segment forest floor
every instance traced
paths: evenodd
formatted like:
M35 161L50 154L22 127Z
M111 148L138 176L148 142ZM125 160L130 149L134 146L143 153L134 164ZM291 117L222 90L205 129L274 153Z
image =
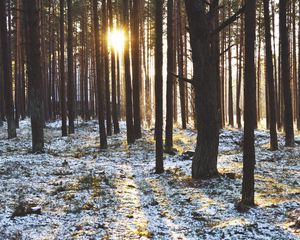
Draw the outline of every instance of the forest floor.
M293 148L284 148L283 136L279 138L280 150L273 152L268 150L269 135L267 131L256 131L256 200L257 206L245 213L237 212L235 205L241 197L242 165L242 151L241 147L242 131L231 129L220 131L220 151L218 165L220 176L212 179L195 182L191 178L191 158L184 152L195 149L196 133L192 130L174 130L174 144L177 151L176 155L165 155L165 173L160 175L154 174L155 160L153 130L143 130L144 137L131 146L126 145L125 123L121 124L122 133L108 138L109 148L105 150L99 150L98 126L96 121L77 122L76 133L67 137L60 137L60 122L48 123L45 132L46 145L44 154L30 154L31 142L30 120L21 121L17 139L7 140L5 128L0 128L0 239L218 239L300 239L300 229L293 226L300 215L300 144ZM300 142L299 134L296 142Z

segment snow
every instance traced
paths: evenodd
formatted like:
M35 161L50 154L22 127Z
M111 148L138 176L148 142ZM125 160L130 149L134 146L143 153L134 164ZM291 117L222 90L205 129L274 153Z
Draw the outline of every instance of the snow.
M45 132L45 154L30 154L31 141L30 134L30 121L26 119L20 123L17 139L7 140L5 128L0 128L0 239L211 239L300 239L300 230L292 227L300 212L300 149L298 144L295 148L284 148L284 138L279 136L280 150L272 152L268 149L269 133L262 130L256 131L256 152L257 160L255 176L256 180L256 207L245 213L238 212L235 207L240 198L242 175L242 156L241 143L243 132L239 130L222 130L220 134L220 150L218 166L220 176L212 179L197 181L191 179L191 160L183 157L183 153L194 148L196 141L196 132L190 129L184 130L174 129L174 146L178 151L175 156L165 155L165 174L154 175L155 157L153 130L143 130L143 137L130 147L126 143L125 123L121 124L121 133L108 138L109 149L99 150L98 126L96 121L77 121L76 133L67 137L60 137L60 121L48 123ZM23 216L13 216L19 205L29 206L33 209L41 209L41 214L27 214ZM233 173L235 178L229 178L227 173Z

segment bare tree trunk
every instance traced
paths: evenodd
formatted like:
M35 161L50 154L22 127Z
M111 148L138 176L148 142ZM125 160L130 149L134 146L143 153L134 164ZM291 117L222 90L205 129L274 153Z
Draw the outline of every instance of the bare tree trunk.
M133 3L133 9L131 17L132 17L132 36L131 40L132 56L132 71L133 93L133 100L134 120L134 124L135 138L139 139L142 135L141 130L141 126L140 105L140 82L141 74L140 67L141 69L140 58L140 46L139 42L140 38L139 29L140 25L139 20L140 22L140 16L139 12L140 8L140 0L134 0Z
M16 129L14 111L13 93L12 84L12 68L11 55L9 51L9 42L7 29L6 10L5 3L7 2L3 0L1 1L0 2L0 34L1 38L2 56L4 87L5 110L8 128L8 138L15 138L16 136Z
M41 59L40 42L40 37L38 7L38 0L23 0L24 11L25 15L25 22L27 31L26 36L26 49L28 72L29 93L30 111L31 117L32 139L32 152L39 152L43 151L44 145L44 134L43 130L44 122L44 108L42 92L43 87L41 79L42 79Z
M73 26L72 5L72 0L67 0L67 5L68 25L68 34L67 45L68 65L68 108L69 128L69 132L70 134L74 133L75 129L74 122L74 117L75 113L74 110L74 100L75 102L74 93L74 75L73 70L74 72L73 65Z
M173 144L173 86L174 78L172 74L172 73L176 72L174 70L174 53L174 49L173 26L173 0L168 0L167 5L167 9L168 13L167 18L167 41L168 45L167 54L167 90L166 103L167 101L166 118L165 147L165 151L170 153L172 152Z
M285 141L285 145L288 147L293 147L295 143L294 142L293 116L292 111L291 87L290 84L290 70L289 65L290 61L289 56L289 46L288 31L286 19L287 0L280 0L279 5L279 9L280 21L279 25L280 29L281 45L281 79L283 88L284 104L284 119Z
M243 155L243 172L242 195L242 204L250 206L254 206L254 179L255 157L254 137L255 119L254 120L256 109L256 94L255 87L256 83L255 70L255 61L254 52L255 40L256 6L256 0L246 0L245 19L245 65L244 74L245 78L244 93L244 132Z
M193 78L195 88L197 117L197 130L198 132L196 149L192 165L192 177L196 179L214 176L217 174L217 162L219 138L219 126L217 104L217 73L214 65L215 63L212 45L213 38L211 32L213 24L205 11L205 3L201 0L195 0L191 1L187 0L185 2L189 23L189 27L192 51L193 69L194 73ZM218 0L216 5L218 8ZM200 32L203 34L198 34Z
M103 149L107 148L107 141L105 125L104 116L104 98L103 94L104 92L102 87L103 85L103 80L100 78L102 77L101 72L102 72L101 67L100 46L99 39L100 39L99 28L98 10L97 12L98 5L98 1L97 0L93 0L93 13L94 19L93 23L94 27L94 36L96 61L96 65L97 91L98 92L97 99L98 114L99 122L100 144L100 148Z
M64 28L64 0L60 0L60 79L61 89L60 94L61 108L62 128L61 127L62 132L62 136L67 136L67 132L66 113L66 105L65 86L65 61L64 52L65 54L64 45L64 33L65 35Z
M127 135L127 140L128 144L134 143L135 139L134 129L133 125L132 102L132 88L131 83L130 64L129 43L126 41L124 52L125 73L126 96L126 115ZM128 4L128 0L123 0L123 6L124 30L126 34L127 39L128 39L129 35L128 31L129 29L129 16L128 9L129 11Z
M163 86L162 82L163 78L162 74L163 56L163 41L162 37L163 25L163 21L162 17L163 13L163 0L156 0L155 21L155 33L156 37L155 46L155 129L156 151L156 173L164 173L163 156L163 100L162 96L163 92Z
M277 150L278 148L277 132L276 127L276 113L274 82L274 76L272 57L273 53L272 52L271 39L271 35L270 24L271 26L269 7L269 0L265 0L263 1L264 7L264 15L265 37L266 59L267 68L266 66L266 83L268 86L269 105L270 125L270 135L271 139L270 146L272 150Z

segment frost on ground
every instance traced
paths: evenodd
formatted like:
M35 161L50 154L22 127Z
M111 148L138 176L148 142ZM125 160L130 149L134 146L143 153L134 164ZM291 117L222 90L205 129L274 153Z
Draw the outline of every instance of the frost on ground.
M149 130L143 130L143 138L129 147L126 143L125 127L123 123L121 134L109 137L109 150L99 150L98 127L95 121L77 123L76 134L66 137L60 137L59 122L49 123L45 130L46 146L44 154L30 154L31 141L29 120L21 121L21 127L18 131L18 138L7 141L5 128L0 128L0 239L217 239L300 239L300 231L295 224L300 215L300 147L293 148L283 148L283 140L280 136L280 150L274 152L268 151L268 133L264 131L256 131L257 158L256 171L256 201L258 206L245 213L236 212L235 204L240 198L242 166L241 140L243 132L235 130L222 130L220 136L219 176L213 179L194 182L191 178L191 160L188 154L183 153L194 148L196 135L192 130L175 130L174 137L175 147L178 151L175 156L165 155L165 173L161 175L154 174L155 163L153 133Z

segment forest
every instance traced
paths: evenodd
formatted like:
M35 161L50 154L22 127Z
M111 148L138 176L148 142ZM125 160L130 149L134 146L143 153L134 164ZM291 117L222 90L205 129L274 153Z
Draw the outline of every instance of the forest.
M0 0L0 240L31 239L220 239L289 240L300 239L300 4L297 0L31 0Z

